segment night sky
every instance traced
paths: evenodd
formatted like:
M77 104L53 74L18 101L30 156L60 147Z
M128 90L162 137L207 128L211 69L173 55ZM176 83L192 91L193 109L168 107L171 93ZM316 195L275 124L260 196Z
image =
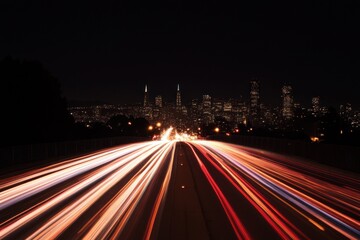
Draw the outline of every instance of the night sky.
M256 78L260 81L262 102L279 105L282 84L289 83L293 85L295 102L309 105L313 96L321 96L321 104L334 105L349 102L356 106L360 106L360 59L360 10L358 1L285 1L281 3L267 3L257 2L233 5L219 1L155 1L82 1L70 1L66 4L62 1L30 1L2 0L0 4L0 58L10 55L15 58L39 60L61 83L64 95L69 100L95 100L113 103L133 103L142 101L144 85L148 84L151 98L159 94L167 101L175 101L176 85L180 84L184 101L188 101L206 94L216 97L249 99L249 80Z

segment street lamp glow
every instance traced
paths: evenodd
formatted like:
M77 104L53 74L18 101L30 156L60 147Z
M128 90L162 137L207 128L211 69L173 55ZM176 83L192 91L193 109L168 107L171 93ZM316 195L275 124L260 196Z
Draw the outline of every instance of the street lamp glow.
M220 130L217 126L214 130L217 134Z
M151 130L149 131L153 130L153 126L151 124L148 128L148 130Z
M156 125L156 127L161 127L161 123L159 122L157 122Z

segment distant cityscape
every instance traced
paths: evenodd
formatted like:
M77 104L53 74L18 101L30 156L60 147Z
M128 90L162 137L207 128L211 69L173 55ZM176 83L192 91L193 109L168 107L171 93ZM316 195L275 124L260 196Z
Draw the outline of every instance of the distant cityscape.
M326 140L329 134L333 137L350 136L360 131L360 111L353 108L351 102L331 107L321 105L321 96L313 96L311 100L311 107L305 107L294 100L293 89L290 84L283 85L279 92L282 94L276 97L281 98L282 105L273 107L266 105L266 99L261 99L261 84L257 79L249 81L249 99L233 98L225 99L205 94L200 98L193 99L185 104L182 99L181 89L179 83L174 91L174 101L166 102L160 94L151 99L147 84L144 87L142 103L117 105L113 104L106 104L86 106L72 106L68 108L76 123L85 123L88 128L95 123L106 123L112 116L121 115L137 118L142 117L149 121L151 125L161 125L163 129L172 126L181 132L189 132L201 135L216 134L250 134L248 133L271 135L290 133L295 136L309 137L313 141L319 141Z

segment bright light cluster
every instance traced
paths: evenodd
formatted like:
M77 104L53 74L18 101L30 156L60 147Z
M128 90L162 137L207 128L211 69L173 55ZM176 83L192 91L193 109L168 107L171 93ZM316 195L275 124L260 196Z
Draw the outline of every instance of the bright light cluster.
M130 229L137 234L135 238L150 239L155 237L160 225L165 204L170 204L167 197L171 182L178 175L173 173L174 169L182 169L185 164L176 161L177 145L188 152L188 157L183 159L195 171L200 174L224 212L237 239L251 239L257 233L250 216L243 214L242 204L246 203L246 211L258 215L273 233L283 239L309 239L314 237L360 239L360 203L359 178L311 163L260 150L214 141L188 141L189 135L174 133L173 128L168 128L162 136L162 141L152 141L126 145L104 150L82 157L76 158L30 171L0 180L0 239L53 239L57 238L86 239L101 239L132 238ZM143 229L139 227L138 221L145 222ZM202 196L203 189L198 188L198 195ZM186 190L185 185L180 185L182 190ZM205 212L213 209L204 209Z

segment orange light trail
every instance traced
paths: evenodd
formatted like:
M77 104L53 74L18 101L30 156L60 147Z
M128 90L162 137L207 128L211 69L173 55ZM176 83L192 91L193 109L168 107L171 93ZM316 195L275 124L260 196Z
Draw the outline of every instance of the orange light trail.
M235 173L238 172L247 176L259 186L298 212L320 230L324 230L325 225L331 228L350 239L357 239L360 234L359 210L360 204L359 200L360 196L359 190L352 190L340 187L312 176L317 171L313 171L311 175L307 175L309 168L315 170L314 164L308 163L307 165L303 162L292 159L287 159L278 155L240 146L211 141L198 141L195 146L201 146L207 148L206 152L214 157L222 167L232 173L233 179ZM327 173L325 168L319 170L323 179L325 174L330 180L333 175L340 179L344 176L329 170ZM345 176L346 182L351 182L353 186L359 186L359 178ZM277 212L276 207L271 205L266 199L262 198L261 203L270 207L266 212L268 215L271 208ZM252 188L250 194L261 196L256 190L258 188ZM284 223L276 222L283 230L288 229ZM335 206L343 211L337 210L330 206ZM348 211L349 215L342 213ZM299 173L299 169L304 170ZM301 231L294 229L299 233ZM214 154L218 155L217 159ZM282 216L281 218L286 221Z
M163 229L163 216L167 214L165 206L171 206L168 196L169 189L174 189L174 178L178 177L176 169L190 168L188 172L198 172L194 175L183 175L193 177L193 181L201 180L207 189L196 188L199 202L207 201L199 196L211 197L218 204L219 208L224 214L225 223L238 239L253 239L260 235L256 232L255 222L251 222L244 212L258 215L268 232L282 239L344 238L351 239L360 239L360 179L358 175L339 171L313 163L261 150L233 144L211 141L170 141L171 128L163 134L163 140L129 144L101 150L87 155L27 171L21 174L0 178L0 239L54 239L58 238L85 239L113 239L126 238L155 239ZM180 162L176 163L176 146L182 146L184 154ZM213 209L202 209L203 214ZM181 191L188 189L181 185ZM176 138L182 140L189 138ZM203 216L204 221L209 221Z

